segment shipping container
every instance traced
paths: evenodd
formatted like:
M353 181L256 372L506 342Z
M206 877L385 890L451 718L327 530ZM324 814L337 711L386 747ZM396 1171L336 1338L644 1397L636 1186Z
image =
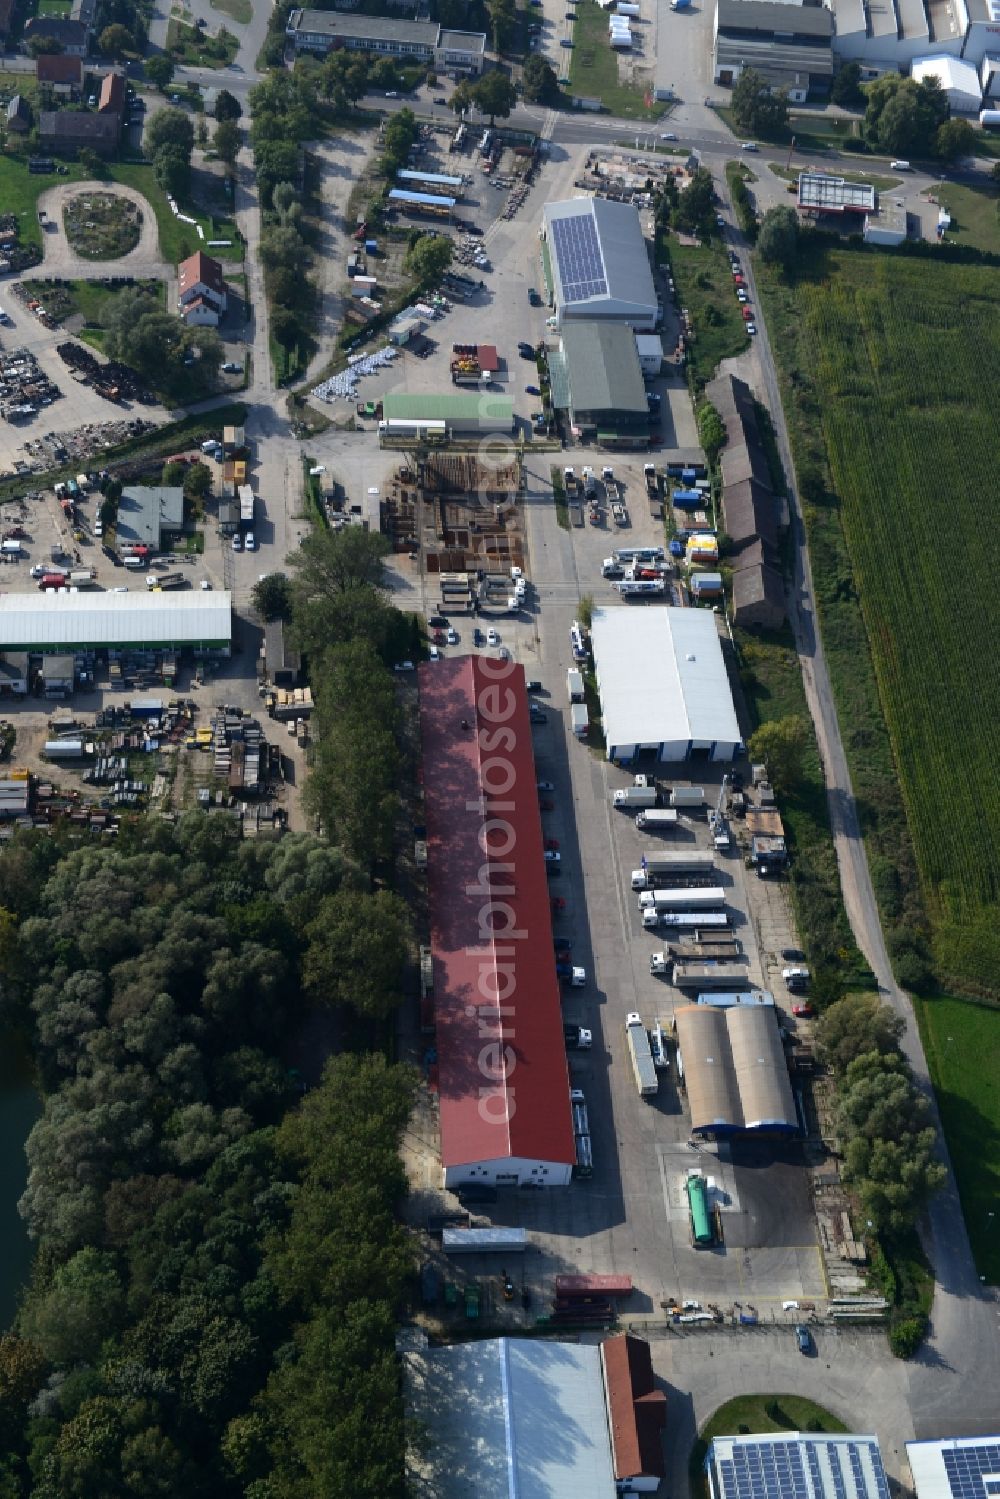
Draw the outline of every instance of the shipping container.
M507 1252L524 1252L527 1247L527 1236L525 1228L483 1228L463 1229L446 1227L442 1234L442 1245L444 1252L449 1254Z
M630 1296L633 1289L632 1278L627 1275L595 1274L581 1274L577 1275L555 1275L555 1295L561 1297L569 1297L598 1294L612 1299Z

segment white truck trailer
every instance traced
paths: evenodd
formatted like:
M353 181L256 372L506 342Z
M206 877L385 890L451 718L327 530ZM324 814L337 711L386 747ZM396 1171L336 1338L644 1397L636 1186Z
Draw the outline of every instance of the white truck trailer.
M613 791L612 804L617 808L626 809L650 809L655 808L657 800L657 791L655 786L633 786Z
M670 807L691 808L699 808L704 805L706 799L704 789L700 787L686 787L674 786L670 792Z
M640 1096L655 1096L658 1092L659 1081L654 1064L647 1031L638 1013L632 1012L626 1016L626 1032L632 1063L633 1071Z
M568 699L570 703L582 703L585 697L584 680L581 672L578 668L572 667L567 670L566 678Z
M571 725L574 736L582 739L587 737L589 730L589 716L586 704L574 702L571 706Z
M678 823L678 812L673 809L650 809L640 811L636 817L635 824L637 829L653 833L662 833L676 830Z
M638 897L638 906L641 913L650 908L662 913L669 912L705 912L717 910L725 905L726 892L724 887L718 886L702 887L665 888L643 891Z

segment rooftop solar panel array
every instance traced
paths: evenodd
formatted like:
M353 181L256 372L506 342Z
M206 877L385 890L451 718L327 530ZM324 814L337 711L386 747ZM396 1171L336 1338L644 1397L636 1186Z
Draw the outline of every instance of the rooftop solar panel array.
M995 1441L988 1445L964 1444L943 1450L942 1457L952 1494L955 1499L995 1499L1000 1493L1000 1445Z
M554 219L551 226L562 285L564 303L577 302L608 294L608 284L596 228L593 217L580 215Z
M731 1457L717 1456L715 1466L721 1499L889 1499L889 1492L877 1447L869 1441L817 1442L798 1440L734 1444ZM997 1499L980 1491L973 1494L956 1495L956 1499Z

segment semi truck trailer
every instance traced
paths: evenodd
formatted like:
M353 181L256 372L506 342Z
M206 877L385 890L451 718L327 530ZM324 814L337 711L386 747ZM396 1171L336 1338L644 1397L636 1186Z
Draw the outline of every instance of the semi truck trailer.
M640 1096L655 1096L658 1092L659 1081L654 1064L648 1036L645 1026L637 1013L633 1012L626 1016L626 1032L632 1063L633 1071Z

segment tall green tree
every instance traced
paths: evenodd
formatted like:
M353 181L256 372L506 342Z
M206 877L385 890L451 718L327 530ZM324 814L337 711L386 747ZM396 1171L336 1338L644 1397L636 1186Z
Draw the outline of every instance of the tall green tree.
M368 896L344 888L322 902L314 922L307 929L308 944L303 959L303 976L307 991L316 1000L327 1005L351 1008L370 1019L383 1020L393 1013L401 1001L402 975L412 934L405 905L398 897L384 890Z
M733 87L731 105L735 122L740 130L750 135L772 137L778 134L787 122L788 111L787 98L783 91L773 89L757 71L751 68L744 68Z
M786 793L795 791L801 781L804 755L808 739L808 725L799 715L788 716L762 724L748 740L748 756L754 761L763 761L767 767L769 778L776 789Z
M517 94L511 79L503 72L498 69L492 69L483 73L471 89L473 99L481 111L489 117L491 126L495 123L497 117L508 118L517 101Z
M166 54L160 53L153 55L146 59L144 66L146 77L159 91L164 92L174 77L175 67L173 62Z
M221 88L217 94L214 112L216 120L220 123L227 122L236 122L241 118L242 109L236 96L226 88Z
M800 227L797 215L793 209L785 205L768 208L763 217L758 234L757 247L763 262L778 265L787 273L794 267L798 252Z
M453 252L453 243L448 237L421 235L409 249L405 257L405 266L419 288L426 289L435 286L451 263Z

